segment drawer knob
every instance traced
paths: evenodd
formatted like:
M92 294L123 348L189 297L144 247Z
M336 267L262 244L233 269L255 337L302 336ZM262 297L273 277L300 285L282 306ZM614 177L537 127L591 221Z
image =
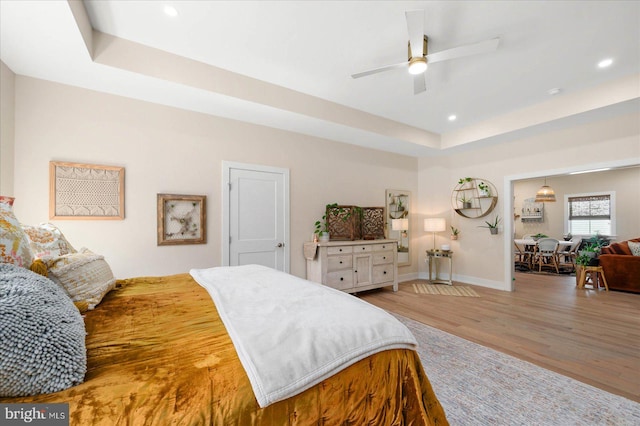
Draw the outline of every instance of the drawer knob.
M365 250L365 247L362 247L362 250Z
M383 256L383 260L386 260L386 256Z
M338 262L341 264L344 262L342 261Z
M387 271L383 271L383 274L387 274Z
M355 270L353 271L356 273L359 271Z
M342 252L342 249L339 249L340 252Z
M342 277L340 277L340 281L343 281L345 279Z

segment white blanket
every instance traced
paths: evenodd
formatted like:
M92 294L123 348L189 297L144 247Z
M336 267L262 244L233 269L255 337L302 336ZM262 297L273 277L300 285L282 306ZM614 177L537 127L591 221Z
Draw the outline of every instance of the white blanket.
M385 350L399 348L416 349L417 342L409 330L390 314L351 295L260 265L243 266L210 268L190 271L194 279L209 292L233 342L241 362L249 378L258 403L262 407L298 394L371 354Z

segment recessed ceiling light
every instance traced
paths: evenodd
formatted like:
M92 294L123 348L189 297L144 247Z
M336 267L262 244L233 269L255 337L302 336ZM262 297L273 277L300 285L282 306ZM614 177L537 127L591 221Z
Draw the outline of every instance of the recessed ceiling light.
M173 6L169 5L165 5L164 8L164 10L165 14L171 17L174 17L178 15L178 13L177 9Z
M452 114L453 115L448 116L448 120L451 121L455 121L457 118L457 116Z
M613 59L609 58L602 60L598 63L598 67L601 68L605 68L609 66L613 63Z
M553 96L559 94L562 90L563 89L557 88L553 88L548 90L548 94Z

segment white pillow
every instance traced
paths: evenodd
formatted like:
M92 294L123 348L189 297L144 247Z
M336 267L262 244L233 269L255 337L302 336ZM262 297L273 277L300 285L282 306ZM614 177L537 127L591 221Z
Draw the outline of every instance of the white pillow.
M74 302L86 302L89 310L95 308L106 294L114 288L116 281L110 268L103 256L94 253L83 247L80 252L54 257L47 257L41 258L48 268L48 277L63 288Z
M633 256L640 256L640 242L638 242L628 241L628 245L631 252Z

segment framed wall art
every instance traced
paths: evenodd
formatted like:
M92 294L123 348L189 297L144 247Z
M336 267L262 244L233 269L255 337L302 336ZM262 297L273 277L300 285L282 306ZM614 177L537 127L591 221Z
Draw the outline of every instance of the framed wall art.
M76 163L50 161L50 190L49 215L50 219L59 219L124 220L124 167L110 166Z
M385 225L389 239L394 239L398 240L398 266L405 266L411 264L410 249L410 219L411 197L411 192L406 190L387 189L385 198L386 202L385 207Z
M200 195L157 194L157 224L158 245L201 244L206 244L206 196Z

